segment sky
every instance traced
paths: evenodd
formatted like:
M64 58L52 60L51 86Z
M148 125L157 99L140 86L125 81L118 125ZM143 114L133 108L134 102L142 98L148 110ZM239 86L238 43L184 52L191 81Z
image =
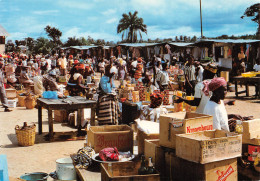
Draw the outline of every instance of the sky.
M36 38L41 37L47 37L44 28L48 25L58 28L62 33L61 41L65 41L70 37L83 37L87 38L89 36L95 39L103 39L106 41L112 41L116 42L121 40L121 34L117 34L117 26L121 18L123 13L138 11L138 16L143 18L144 22L147 26L147 35L143 34L143 39L170 38L175 39L175 36L195 36L200 37L200 5L199 0L0 0L0 24L8 31L10 35L6 40L21 40L28 37ZM240 19L247 7L259 2L260 0L202 0L203 35L207 37L214 37L224 35L236 35L255 34L257 29L257 24L252 22L250 18Z

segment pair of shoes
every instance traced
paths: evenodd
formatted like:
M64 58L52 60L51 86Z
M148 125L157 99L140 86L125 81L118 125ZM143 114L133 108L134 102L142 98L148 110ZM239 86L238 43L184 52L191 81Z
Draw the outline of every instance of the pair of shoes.
M8 108L5 108L4 112L10 112L13 111Z

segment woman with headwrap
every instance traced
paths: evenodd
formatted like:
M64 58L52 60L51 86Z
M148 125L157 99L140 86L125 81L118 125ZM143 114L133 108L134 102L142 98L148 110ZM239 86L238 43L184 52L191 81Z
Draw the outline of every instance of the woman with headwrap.
M208 102L212 94L213 93L209 92L206 85L214 78L217 72L217 67L213 64L208 64L205 68L203 72L203 81L197 83L195 87L195 89L194 100L187 100L181 97L177 97L179 98L174 102L177 103L184 102L192 106L197 106L196 112L199 113L203 113L206 103Z
M108 65L105 68L105 73L100 80L99 89L99 94L97 106L97 110L98 124L101 125L113 125L118 124L118 117L119 109L118 102L116 94L113 90L115 87L114 82L114 78L113 78L116 73L117 72Z
M143 67L142 58L138 58L137 61L136 70L134 76L136 82L138 79L142 77L143 69Z
M216 129L229 131L228 120L228 118L224 103L224 99L226 94L226 89L227 83L223 77L217 77L213 79L212 78L211 82L205 85L205 89L213 92L213 94L210 99L207 103L204 109L203 113L205 114L212 115L213 117L213 129Z
M118 69L118 74L119 80L124 80L125 79L126 69L126 62L121 58L119 58L117 67Z
M67 86L67 90L68 90L70 95L73 96L78 96L85 93L85 90L88 88L83 85L83 76L85 67L84 64L78 63L80 64L75 65L75 66L74 74L71 74L71 76L68 82Z

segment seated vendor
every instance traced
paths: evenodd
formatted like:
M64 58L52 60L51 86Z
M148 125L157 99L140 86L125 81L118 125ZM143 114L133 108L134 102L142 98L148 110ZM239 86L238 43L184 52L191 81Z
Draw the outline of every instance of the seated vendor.
M94 71L91 65L90 64L86 64L84 75L83 74L84 79L87 79L88 76L92 76L94 73Z
M115 74L114 70L111 70L111 68L109 65L105 67L105 73L103 77L101 78L99 86L99 92L100 90L97 106L97 110L98 124L101 125L114 125L118 124L118 121L119 109L117 97L115 93L112 92L115 87L113 79L114 74Z
M29 85L33 85L33 81L32 80L31 81L27 72L28 67L23 66L22 69L22 70L20 74L20 83L22 84Z
M46 91L58 91L58 85L56 81L56 72L53 70L51 71L47 74L43 76L43 87L44 87Z
M70 95L73 96L79 96L85 93L85 90L88 88L83 85L83 81L84 67L85 69L84 64L83 64L80 63L75 66L74 74L71 74L71 76L67 85L67 89L68 89Z

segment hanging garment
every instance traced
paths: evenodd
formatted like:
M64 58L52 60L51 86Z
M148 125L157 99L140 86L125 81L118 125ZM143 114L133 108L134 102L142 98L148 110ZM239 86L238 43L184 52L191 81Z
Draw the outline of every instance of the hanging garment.
M156 46L154 47L155 55L159 55L160 51L160 47L158 46Z
M228 55L227 53L228 58L232 57L232 49L230 47L228 50Z
M208 57L208 48L206 46L205 51L205 57Z
M171 47L167 44L166 43L165 47L167 50L167 54L171 54Z
M224 58L228 58L228 48L229 50L228 46L224 46Z

